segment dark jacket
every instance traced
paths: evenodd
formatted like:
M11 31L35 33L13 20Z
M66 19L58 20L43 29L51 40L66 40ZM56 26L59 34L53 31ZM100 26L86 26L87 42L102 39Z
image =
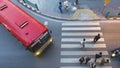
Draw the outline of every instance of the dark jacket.
M100 39L100 36L95 36L96 41L97 40Z
M99 54L97 54L96 53L95 58L99 58L103 56Z

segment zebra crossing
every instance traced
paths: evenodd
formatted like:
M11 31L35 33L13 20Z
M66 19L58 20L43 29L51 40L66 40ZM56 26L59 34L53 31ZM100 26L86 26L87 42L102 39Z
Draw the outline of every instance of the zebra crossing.
M94 60L94 57L96 53L102 52L104 58L109 59L111 58L108 58L109 53L108 52L106 49L106 44L104 42L103 33L101 31L100 23L96 21L94 22L66 22L62 23L62 32L61 37L62 35L61 44L61 49L60 56L61 54L60 60L60 64L61 64L60 68L89 68L89 65L81 65L79 63L79 57L82 56L90 56L91 58L90 62L88 64L91 62L95 61ZM101 60L103 58L101 58L99 59L98 59L96 63L97 63L97 67L95 68L112 68L111 63L111 62L103 66L100 65ZM92 43L94 37L96 37L94 36L98 34L98 32L101 36L101 37L97 42L95 45L93 42ZM84 46L80 45L80 41L84 40L82 39L84 38L86 39L85 48L81 48Z

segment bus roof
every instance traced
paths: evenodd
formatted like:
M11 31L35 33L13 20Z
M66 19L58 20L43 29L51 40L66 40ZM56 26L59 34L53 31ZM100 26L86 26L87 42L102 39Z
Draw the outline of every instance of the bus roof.
M1 19L0 17L0 23L1 21L3 25L7 27L7 29L9 29L22 43L26 46L30 46L33 42L34 41L44 33L47 29L44 25L39 22L25 12L15 5L9 1L8 0L4 0L4 2L1 2L0 5L0 15Z

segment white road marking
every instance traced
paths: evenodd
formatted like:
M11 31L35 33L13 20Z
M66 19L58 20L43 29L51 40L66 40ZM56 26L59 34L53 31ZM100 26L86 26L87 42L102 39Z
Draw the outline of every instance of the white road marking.
M71 22L73 23L62 23L62 26L84 26L85 25L86 26L91 25L95 26L96 25L101 25L98 23L91 23L93 22L86 23L88 22L84 23L85 22L81 23Z
M44 24L45 25L47 26L48 25L48 21L45 21Z
M70 30L75 30L73 31L78 30L90 30L88 31L93 30L101 30L101 27L64 27L63 26L62 31L68 30L72 31Z
M103 55L108 55L108 51L61 51L61 55L94 55L100 52L102 52Z
M103 36L102 32L62 32L62 36L94 36L98 35L98 33L102 36Z
M60 63L79 63L79 58L61 58ZM98 58L100 59L96 59L98 60L95 62L100 63L101 63L102 58ZM90 58L92 59L88 62L94 62L95 58ZM107 59L111 59L109 58L104 58ZM110 61L109 61L110 63L112 62Z
M59 68L88 68L88 66L62 66ZM112 68L112 66L96 66L96 68Z
M63 38L62 37L61 42L79 42L83 40L83 38ZM86 42L92 42L94 38L85 38L86 40ZM97 41L100 42L104 42L104 38L101 38Z
M81 48L84 47L80 44L61 44L61 48ZM106 44L85 44L85 48L106 48Z

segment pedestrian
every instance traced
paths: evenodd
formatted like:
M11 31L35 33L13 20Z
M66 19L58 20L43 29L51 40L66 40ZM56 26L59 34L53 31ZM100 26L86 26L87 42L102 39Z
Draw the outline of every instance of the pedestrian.
M93 42L96 43L100 38L100 34L99 34L95 36Z
M91 62L89 66L91 67L89 68L96 68L96 63L95 62Z
M78 5L78 0L75 0L76 5Z
M87 56L84 57L85 61L85 65L86 64L90 61L91 58Z
M50 30L49 31L52 35L52 30Z
M102 57L102 52L99 52L99 54L96 54L95 57L95 63L97 59Z
M68 10L69 4L68 0L65 0L63 3L65 10L69 11Z
M118 14L118 17L120 17L120 11Z
M120 56L118 56L119 62L120 60Z
M58 7L60 11L60 13L63 13L62 8L62 4L63 3L59 2L59 6Z
M109 63L109 59L107 59L106 58L105 63Z
M84 57L83 56L79 58L79 61L81 65L84 61Z
M102 58L101 63L101 65L104 65L105 63L109 63L109 59Z
M102 57L101 64L102 65L104 65L105 61L104 57L103 59Z
M81 46L82 44L83 48L85 47L85 43L86 39L84 37L82 41L81 42Z

